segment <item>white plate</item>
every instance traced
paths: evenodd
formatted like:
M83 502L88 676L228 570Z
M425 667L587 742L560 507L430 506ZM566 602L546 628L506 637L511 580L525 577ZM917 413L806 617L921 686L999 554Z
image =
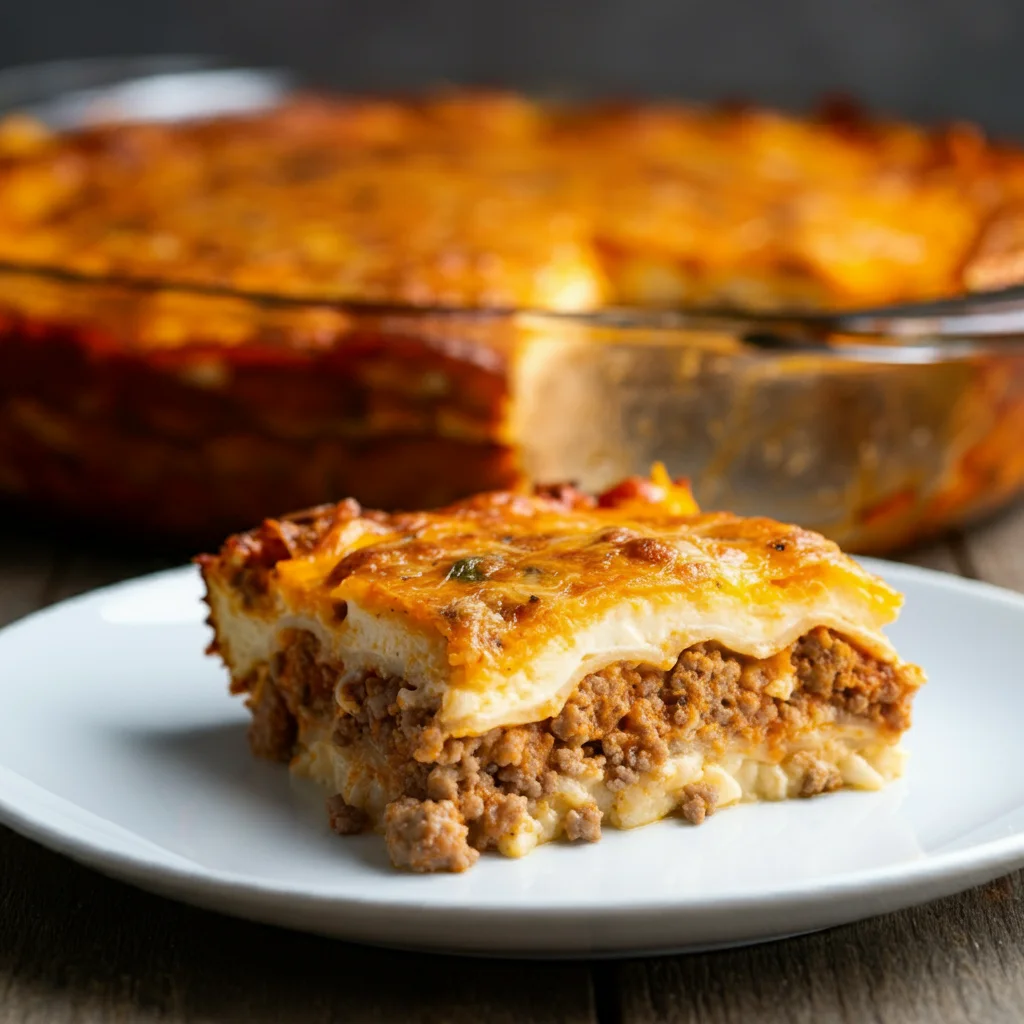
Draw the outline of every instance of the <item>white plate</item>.
M466 875L412 876L391 870L378 837L338 838L326 829L322 793L309 784L292 782L283 767L257 762L247 752L242 702L227 695L224 671L201 653L207 640L196 572L185 568L95 592L43 611L0 631L0 820L23 834L111 875L183 901L249 918L358 941L450 951L538 956L609 955L700 948L755 941L836 925L959 891L1024 865L1024 746L1018 735L1024 716L1024 597L926 570L878 563L871 565L907 594L906 611L891 633L904 656L925 665L932 678L917 700L907 778L881 793L841 793L809 800L731 808L696 829L674 820L631 832L609 830L595 846L549 845L518 861L487 855Z

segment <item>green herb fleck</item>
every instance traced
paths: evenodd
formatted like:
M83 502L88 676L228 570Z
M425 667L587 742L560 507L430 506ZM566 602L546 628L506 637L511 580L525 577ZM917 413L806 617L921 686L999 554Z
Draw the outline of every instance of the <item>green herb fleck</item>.
M468 557L459 560L454 563L446 576L446 580L456 580L464 582L481 582L487 578L483 565L484 559L480 557Z

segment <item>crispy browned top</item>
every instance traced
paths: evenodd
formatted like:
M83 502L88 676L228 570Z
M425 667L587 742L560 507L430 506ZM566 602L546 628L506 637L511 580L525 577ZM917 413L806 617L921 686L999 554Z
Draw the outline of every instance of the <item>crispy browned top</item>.
M119 274L301 295L425 304L492 304L581 310L612 302L735 300L753 304L851 304L931 296L997 283L1022 273L1019 240L1024 240L1024 157L963 126L934 131L837 114L802 120L758 110L682 107L544 107L513 96L466 93L415 100L299 99L271 113L203 122L104 127L52 138L19 121L0 131L0 260L54 265L90 274Z

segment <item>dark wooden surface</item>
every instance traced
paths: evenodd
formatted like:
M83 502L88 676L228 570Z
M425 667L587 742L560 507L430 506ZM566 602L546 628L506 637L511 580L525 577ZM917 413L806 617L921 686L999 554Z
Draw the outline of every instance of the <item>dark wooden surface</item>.
M803 938L720 953L614 962L546 964L448 958L373 950L241 922L172 903L103 878L0 828L0 1022L90 1023L111 1021L378 1022L385 1024L588 1022L643 1024L650 1022L922 1022L1016 1022L1024 1020L1024 876L1018 874L938 903ZM86 589L165 566L166 560L155 555L126 559L102 543L68 539L59 531L29 535L5 528L0 546L0 620L7 621ZM1024 509L908 557L910 561L1024 590Z

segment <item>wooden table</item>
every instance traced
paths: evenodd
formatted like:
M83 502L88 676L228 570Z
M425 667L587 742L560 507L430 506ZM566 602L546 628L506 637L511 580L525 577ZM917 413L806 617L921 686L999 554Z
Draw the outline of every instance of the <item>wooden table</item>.
M522 1024L533 1022L808 1022L857 1021L934 1023L1024 1021L1024 876L1020 873L928 906L793 940L720 953L613 962L544 964L485 960L465 961L368 949L236 921L169 902L103 878L0 828L0 1024L129 1021L356 1022ZM115 555L111 544L38 528L28 535L12 521L0 533L0 620L7 621L91 587L163 567L166 557ZM1024 590L1024 508L970 533L908 556L906 560Z

